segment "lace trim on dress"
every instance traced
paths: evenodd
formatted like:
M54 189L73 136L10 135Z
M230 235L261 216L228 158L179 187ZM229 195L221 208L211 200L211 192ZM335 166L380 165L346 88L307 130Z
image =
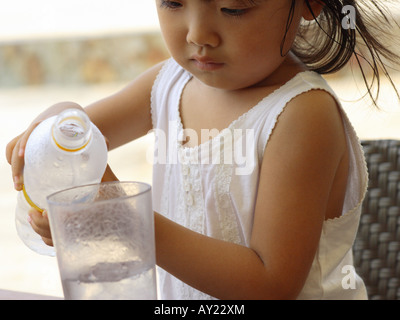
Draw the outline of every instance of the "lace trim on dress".
M222 163L218 166L216 182L216 187L214 192L215 202L215 207L217 211L218 216L220 225L220 230L222 230L222 234L223 240L234 243L238 244L242 244L242 240L240 236L240 230L237 219L232 208L231 201L229 194L229 190L232 176L233 172L233 167L234 166Z
M240 235L240 228L237 217L233 209L230 194L230 187L235 167L232 160L235 148L233 139L232 138L228 141L225 139L219 139L218 144L218 148L220 149L219 156L219 164L216 165L216 176L214 190L214 198L216 211L218 217L223 240L234 243L243 244ZM229 157L231 159L225 159L225 156ZM232 134L228 136L232 137Z
M157 121L156 114L157 116L156 107L156 93L158 89L162 76L167 68L170 64L171 60L167 60L163 65L157 75L155 80L151 91L150 104L150 110L153 128L157 128Z
M200 168L198 158L199 155L197 150L187 149L178 144L178 155L180 170L181 170L182 184L181 189L182 199L179 199L179 215L183 215L182 220L186 222L184 225L194 231L204 234L205 232L205 215L203 191L202 189Z

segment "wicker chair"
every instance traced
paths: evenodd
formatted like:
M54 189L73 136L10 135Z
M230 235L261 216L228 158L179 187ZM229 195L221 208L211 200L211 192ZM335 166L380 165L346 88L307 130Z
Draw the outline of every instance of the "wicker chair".
M363 278L367 288L369 299L380 300L400 300L400 141L394 140L376 140L374 141L362 141L369 172L369 188L363 206L359 229L353 248L355 266L358 273Z

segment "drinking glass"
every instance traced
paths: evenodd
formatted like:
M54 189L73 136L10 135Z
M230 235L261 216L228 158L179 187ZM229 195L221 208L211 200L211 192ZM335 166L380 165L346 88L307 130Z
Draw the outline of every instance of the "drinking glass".
M148 184L137 182L107 182L96 184L81 186L61 191L48 196L50 226L57 257L64 295L67 300L95 299L108 300L120 299L149 300L157 299L155 259L154 219L152 207L151 188Z

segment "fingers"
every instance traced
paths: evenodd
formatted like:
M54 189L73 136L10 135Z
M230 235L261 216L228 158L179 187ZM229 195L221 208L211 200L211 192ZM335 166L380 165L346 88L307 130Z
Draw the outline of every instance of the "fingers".
M104 174L101 181L104 182L106 182L119 181L119 180L113 172L108 164L107 165L107 166Z
M12 176L14 182L14 186L17 191L22 191L23 179L24 157L26 144L30 134L33 130L35 126L31 126L28 130L18 136L9 142L6 148L6 157L8 162L11 166Z
M11 164L12 157L13 153L13 151L16 145L20 138L23 134L20 134L20 135L16 137L9 142L6 147L6 158L8 163Z
M12 176L14 183L15 189L19 191L22 189L22 174L24 163L24 159L22 155L21 157L20 144L21 138L24 134L21 134L9 142L6 148L6 157L8 162L11 166L12 172Z
M40 235L45 243L50 246L53 246L52 235L51 236L50 226L48 218L47 212L45 211L42 213L32 208L29 212L29 221L34 231Z
M6 157L8 162L11 166L12 176L14 183L14 188L18 191L22 191L23 179L24 157L25 153L25 149L29 136L39 123L40 122L33 122L28 128L27 130L9 142L6 148Z
M20 152L20 142L19 140L13 150L11 161L11 166L12 176L14 183L14 188L18 191L22 191L23 179L23 178L24 156L22 152L21 150Z

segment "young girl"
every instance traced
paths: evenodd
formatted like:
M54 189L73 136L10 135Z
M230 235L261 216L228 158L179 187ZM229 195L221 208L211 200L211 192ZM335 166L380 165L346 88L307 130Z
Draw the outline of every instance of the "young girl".
M152 68L115 95L88 106L85 110L107 139L111 150L153 130L156 136L153 179L157 263L160 268L161 299L366 299L367 295L363 282L355 273L351 273L351 286L347 283L352 264L352 247L359 223L361 204L367 188L367 171L360 143L335 94L319 74L336 71L344 65L355 52L355 36L358 31L373 54L373 71L377 71L381 56L389 54L369 33L358 1L296 0L269 1L265 0L156 0L162 33L172 58ZM24 148L30 133L39 122L65 108L80 106L68 101L53 106L37 117L27 130L7 145L7 157L12 169L16 189L21 190ZM31 225L47 244L52 244L47 217L31 210ZM345 2L356 15L348 16L342 11ZM116 179L109 167L103 180ZM378 1L365 1L375 6Z

